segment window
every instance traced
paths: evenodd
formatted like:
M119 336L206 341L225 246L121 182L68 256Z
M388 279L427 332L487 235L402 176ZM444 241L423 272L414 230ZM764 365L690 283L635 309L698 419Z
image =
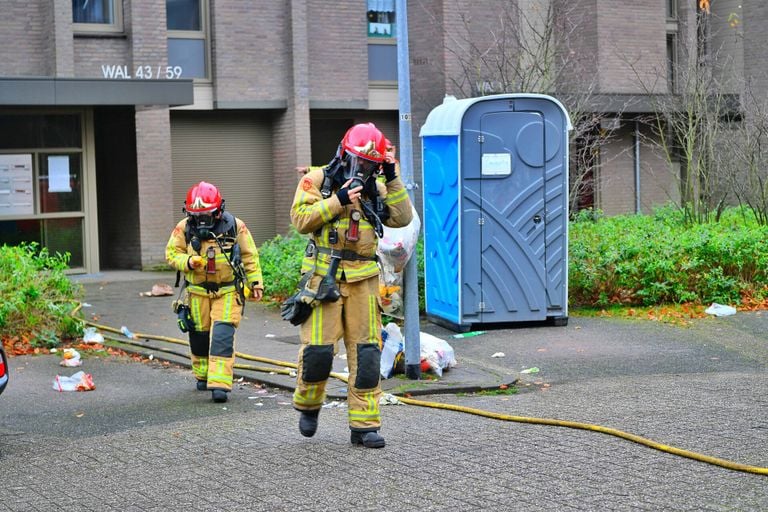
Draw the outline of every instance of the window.
M677 0L666 0L666 16L668 20L677 20Z
M367 0L367 28L369 40L368 51L369 82L375 83L374 86L388 88L397 82L397 52L395 24L395 0Z
M667 58L667 85L668 91L672 93L676 92L676 84L677 52L676 35L674 34L668 33L666 42Z
M166 7L168 38L168 65L174 67L181 67L181 78L198 78L203 79L209 77L208 66L208 47L207 42L205 8L206 0L166 0Z
M368 55L369 81L378 82L396 82L398 78L397 55L397 46L393 44L368 44Z
M391 38L396 37L395 28L395 0L367 0L368 37L372 37Z
M74 30L77 32L123 32L122 17L122 0L72 0L72 6Z

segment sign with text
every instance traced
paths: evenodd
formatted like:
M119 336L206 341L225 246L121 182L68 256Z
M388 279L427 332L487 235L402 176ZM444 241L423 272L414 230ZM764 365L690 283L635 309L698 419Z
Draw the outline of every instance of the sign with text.
M182 77L182 66L155 66L145 65L136 67L131 75L131 69L126 65L105 64L101 66L103 77L110 79L176 79Z

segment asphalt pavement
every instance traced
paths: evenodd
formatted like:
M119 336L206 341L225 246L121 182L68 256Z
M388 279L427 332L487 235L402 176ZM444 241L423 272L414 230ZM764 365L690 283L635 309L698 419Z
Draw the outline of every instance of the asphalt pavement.
M665 453L601 433L496 420L458 412L403 405L383 406L383 428L388 447L376 451L349 445L343 383L334 382L315 437L309 440L297 434L297 415L290 405L291 376L238 369L238 380L227 404L213 404L208 393L196 391L183 346L147 338L154 336L183 339L169 305L174 298L145 296L155 283L173 284L172 273L117 272L73 277L85 286L84 317L99 324L150 335L125 348L142 353L145 362L103 354L86 356L82 369L92 374L97 389L81 393L59 393L52 389L53 376L77 371L59 366L60 355L14 357L10 362L11 383L0 399L0 510L443 510L451 506L471 510L768 510L767 476L739 472ZM420 330L444 339L454 348L457 364L438 380L410 381L399 376L383 381L384 390L425 400L471 407L503 414L578 421L618 429L676 447L752 466L768 467L768 333L768 312L740 313L731 317L699 319L687 328L655 322L573 316L565 327L529 326L490 330L478 336L456 340L447 329L423 321ZM250 302L237 336L238 352L294 363L299 349L298 329L281 320L275 308ZM515 382L518 394L475 393ZM341 372L347 364L340 349L333 368Z

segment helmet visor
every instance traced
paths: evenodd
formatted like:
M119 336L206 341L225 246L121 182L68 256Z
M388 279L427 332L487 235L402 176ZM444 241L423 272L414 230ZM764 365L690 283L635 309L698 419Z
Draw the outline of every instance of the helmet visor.
M216 222L216 215L217 211L211 211L213 212L192 213L190 214L196 225L198 229L205 230L211 230Z
M379 163L360 157L351 153L347 152L347 164L344 171L344 178L348 180L355 177L365 181L379 169L380 165Z

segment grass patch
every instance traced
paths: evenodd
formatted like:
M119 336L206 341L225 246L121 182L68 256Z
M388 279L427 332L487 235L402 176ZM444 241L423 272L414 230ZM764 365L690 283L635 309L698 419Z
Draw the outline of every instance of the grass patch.
M493 389L482 390L472 393L467 393L465 392L459 393L455 396L461 397L482 396L505 396L517 394L519 390L516 386L508 386L504 385L500 387Z

